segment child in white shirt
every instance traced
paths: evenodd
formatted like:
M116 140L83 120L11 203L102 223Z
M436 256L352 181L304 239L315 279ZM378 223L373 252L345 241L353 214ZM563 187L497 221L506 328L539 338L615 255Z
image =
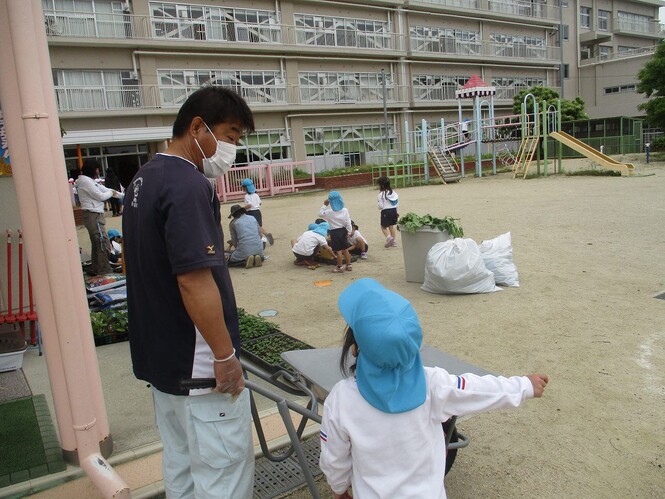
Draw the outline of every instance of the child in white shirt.
M383 176L378 178L378 183L380 191L377 197L377 202L378 208L381 212L380 224L382 232L386 237L385 248L396 247L396 226L399 215L397 210L398 206L398 194L390 187L390 178Z
M329 229L329 225L326 221L318 224L310 224L305 232L295 240L291 240L292 250L296 259L294 263L297 265L306 266L309 268L315 268L319 266L312 260L320 248L329 248L326 237Z
M364 260L367 259L367 253L369 246L366 240L359 230L358 226L351 220L352 230L347 239L350 246L348 249L351 254L356 254L360 256L360 258Z
M337 273L341 273L352 270L351 257L349 250L350 245L347 238L352 231L350 212L345 208L343 200L339 192L335 191L331 191L320 210L319 215L329 223L330 229L329 233L331 242L330 246L335 253L337 258L337 265L333 268L333 272ZM343 258L346 263L345 268L343 265Z
M259 225L261 234L270 245L274 245L274 239L271 233L268 232L263 229L262 220L262 214L260 210L261 200L256 190L253 180L249 178L245 178L241 183L246 192L244 199L244 208L247 215L254 217L257 221Z
M445 439L441 424L453 416L463 416L500 408L515 407L528 398L542 396L549 377L539 374L507 378L489 375L481 376L472 374L452 375L443 369L423 367L419 349L422 342L422 330L415 310L407 300L372 279L365 278L352 283L339 295L338 304L342 315L348 325L340 362L343 373L349 371L356 375L336 383L325 401L321 430L320 468L324 473L336 499L348 498L351 487L354 496L365 499L406 497L436 499L445 499L444 479L446 454ZM355 357L356 363L346 368L349 351Z

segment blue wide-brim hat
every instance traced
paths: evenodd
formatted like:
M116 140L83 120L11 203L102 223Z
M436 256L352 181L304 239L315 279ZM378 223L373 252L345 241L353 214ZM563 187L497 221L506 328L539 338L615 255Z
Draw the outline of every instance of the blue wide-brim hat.
M121 235L119 231L115 229L112 229L108 231L108 235L109 239L112 238L120 237Z
M339 192L335 191L331 191L328 197L331 207L334 211L338 211L344 208L344 203L342 198Z
M248 178L246 178L241 182L241 186L245 187L246 188L248 193L251 194L256 192L256 189L252 179Z
M426 381L420 353L420 347L422 343L422 330L416 313L410 302L398 294L387 289L373 279L365 278L357 281L346 288L339 296L338 305L342 315L353 331L358 348L356 371L357 386L364 399L375 408L385 413L400 413L409 411L423 404L426 398Z
M310 230L311 230L324 237L328 235L329 228L329 224L327 222L323 222L319 224L310 224Z

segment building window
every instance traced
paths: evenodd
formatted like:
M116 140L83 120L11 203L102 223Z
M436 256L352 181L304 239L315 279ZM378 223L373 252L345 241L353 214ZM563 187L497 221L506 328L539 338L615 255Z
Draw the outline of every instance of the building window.
M565 8L567 8L569 5L569 1L567 0L561 0L561 6Z
M598 24L597 29L600 31L610 31L610 20L611 12L604 10L599 10L598 13L598 21L597 19Z
M383 98L383 87L382 76L380 72L366 73L336 72L299 72L301 102L321 102L340 103L363 102L381 102ZM395 99L393 79L392 75L386 73L386 99L391 101Z
M482 48L479 31L462 30L460 29L425 26L415 26L410 28L410 38L411 50L425 52L444 53L464 55L482 55Z
M456 89L464 85L468 80L468 76L453 76L430 74L417 74L412 77L412 87L414 100L419 101L435 101L456 100Z
M580 59L583 60L590 59L592 56L592 52L590 47L588 46L582 46L580 49Z
M312 15L306 14L294 14L296 34L296 43L300 45L307 45L364 48L391 48L392 44L389 23L384 21Z
M604 46L600 45L598 48L598 54L601 59L605 59L611 54L612 48L613 47L608 46Z
M569 41L569 25L562 25L562 39L567 41L568 39Z
M129 71L115 71L107 70L103 71L87 70L53 70L53 77L58 111L84 111L113 110L143 107L138 79Z
M496 87L496 99L512 99L522 90L531 88L535 86L545 86L546 82L545 78L539 77L521 76L496 76L492 78L492 86Z
M152 33L153 37L176 39L225 41L230 42L261 43L281 43L281 29L277 22L278 18L276 12L263 10L198 5L178 4L162 2L150 2Z
M569 77L569 64L564 64L563 67L563 77L564 79L568 79Z
M592 8L588 7L580 6L580 27L585 28L591 29L592 26L591 21Z
M622 93L636 92L636 84L627 84L623 85L609 87L605 87L603 90L605 95L611 94Z
M654 21L653 17L625 12L619 11L618 14L618 30L636 33L646 33L657 34L657 30L661 28Z
M631 53L637 50L639 48L632 46L618 46L617 48L617 52L621 54L624 54Z
M241 95L250 104L273 104L286 102L286 90L285 79L279 71L211 70L158 70L159 88L162 107L180 107L189 96L204 85L218 85L231 88Z
M499 33L492 33L490 36L490 45L493 50L493 55L501 57L527 58L532 59L536 58L541 59L547 58L547 46L546 39L538 37L521 35L514 35Z

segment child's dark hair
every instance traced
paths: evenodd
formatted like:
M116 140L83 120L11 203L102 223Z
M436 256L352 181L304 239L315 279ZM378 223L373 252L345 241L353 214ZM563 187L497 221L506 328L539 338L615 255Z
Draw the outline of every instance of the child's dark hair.
M358 230L359 230L359 228L357 224L352 220L351 223L353 229Z
M318 224L326 222L326 220L322 218L317 218L315 221L316 224Z
M99 169L101 171L101 165L97 159L92 158L88 158L83 162L81 170L81 174L82 174L91 178L94 178Z
M355 360L351 365L347 365L347 361L349 356L349 352L355 344L357 349L357 345L353 331L351 327L347 325L345 332L339 366L340 366L340 371L345 377L351 375L355 375L356 365Z
M378 178L378 183L380 191L388 191L388 195L393 193L393 191L390 185L390 179L386 176L382 176Z

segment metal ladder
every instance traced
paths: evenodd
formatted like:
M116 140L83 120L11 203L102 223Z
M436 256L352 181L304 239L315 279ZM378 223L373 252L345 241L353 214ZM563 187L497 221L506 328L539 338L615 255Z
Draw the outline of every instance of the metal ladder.
M455 181L459 182L461 177L460 173L460 169L450 148L445 148L439 145L434 145L430 143L428 146L428 157L431 163L435 168L442 180L444 184Z

